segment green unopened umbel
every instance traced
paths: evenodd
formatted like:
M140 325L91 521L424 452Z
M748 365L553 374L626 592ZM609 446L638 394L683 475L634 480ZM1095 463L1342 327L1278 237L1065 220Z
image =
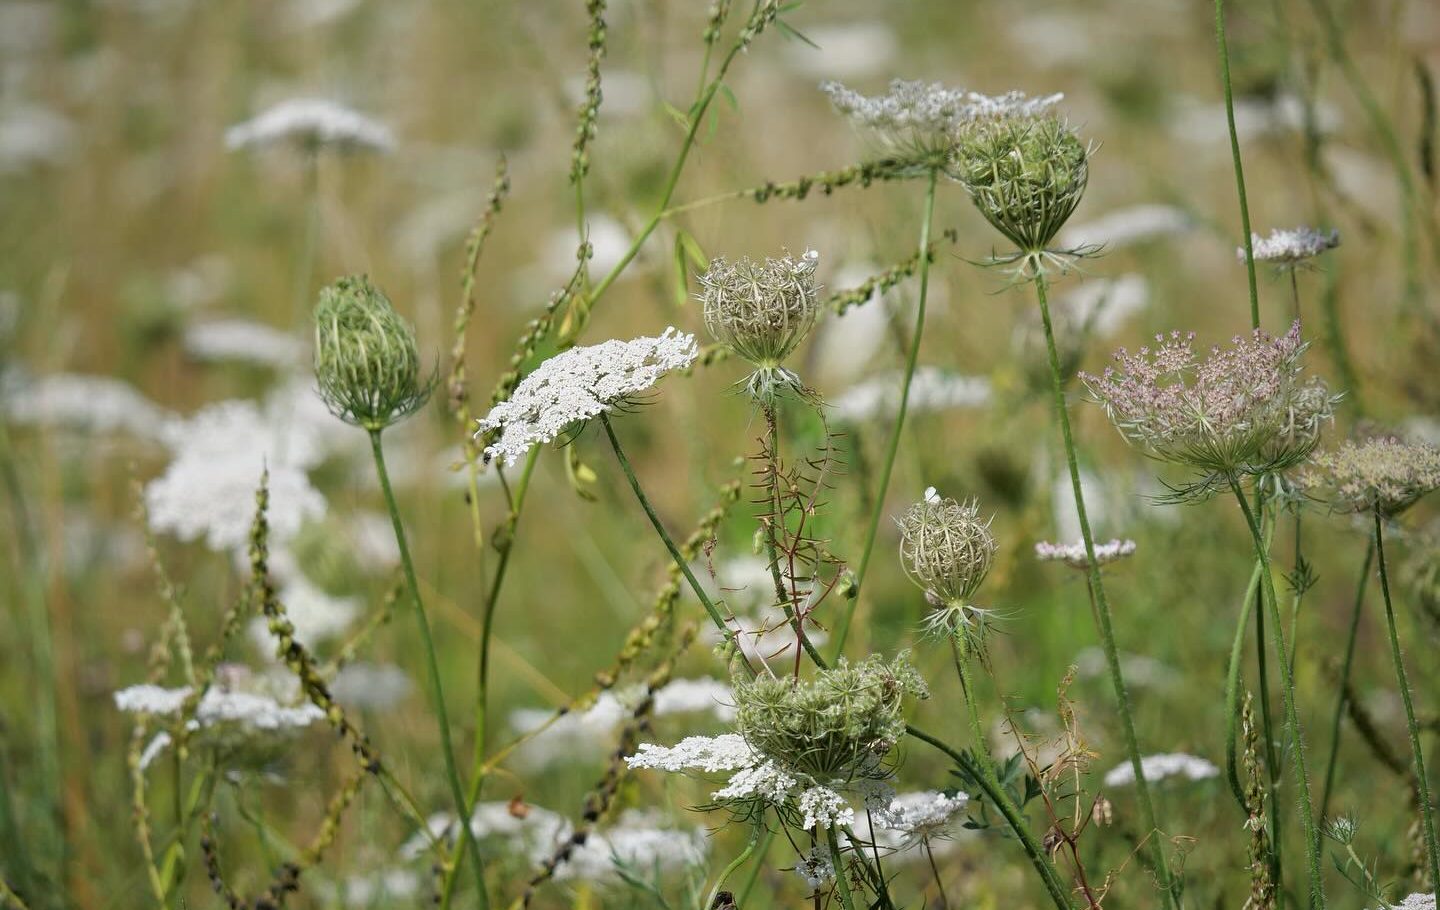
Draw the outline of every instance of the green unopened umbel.
M331 412L344 421L371 431L379 431L415 413L428 399L433 383L422 376L414 328L400 316L384 293L363 276L347 276L322 290L315 312L315 369L321 397Z

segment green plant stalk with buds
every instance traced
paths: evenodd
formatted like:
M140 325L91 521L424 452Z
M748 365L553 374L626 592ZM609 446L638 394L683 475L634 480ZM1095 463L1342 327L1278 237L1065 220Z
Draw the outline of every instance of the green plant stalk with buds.
M1306 840L1306 851L1309 876L1309 898L1312 907L1323 910L1326 906L1319 836L1306 763L1304 742L1301 734L1293 680L1268 552L1260 526L1236 476L1232 473L1227 479L1245 518L1257 557L1262 562L1263 605L1268 608L1274 647L1281 670L1283 703L1285 709L1287 732L1292 744L1292 758L1301 792L1299 802L1302 824Z
M1084 500L1076 451L1065 399L1064 384L1046 291L1046 279L1043 272L1033 269L1031 273L1041 314L1051 374L1054 410L1060 427L1078 520L1087 557L1087 578L1090 598L1120 716L1123 736L1134 773L1137 799L1140 806L1142 823L1152 835L1159 830L1148 784L1145 777L1128 694L1114 637L1111 611L1096 557L1094 541ZM1169 907L1179 908L1178 883L1173 879L1158 835L1147 837L1157 878Z
M1429 879L1432 888L1440 885L1440 848L1437 844L1435 825L1422 747L1409 684L1401 652L1389 587L1387 564L1384 546L1383 517L1378 509L1373 512L1374 530L1373 543L1378 565L1392 660L1405 713L1413 761L1413 768L1427 855Z
M865 544L850 596L835 633L836 643L832 653L835 658L842 655L862 587L874 549L886 497L900 443L923 335L930 270L930 243L938 170L932 167L928 172L920 232L918 273L919 285L915 328L912 333L899 403L874 499L874 508L866 534Z

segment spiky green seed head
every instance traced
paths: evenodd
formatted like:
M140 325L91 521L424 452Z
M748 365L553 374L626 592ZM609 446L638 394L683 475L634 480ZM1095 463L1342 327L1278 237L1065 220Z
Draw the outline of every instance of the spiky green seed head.
M992 567L999 546L989 529L989 520L981 520L977 502L963 502L940 496L930 487L923 499L910 507L897 521L901 537L900 552L903 566L911 580L933 600L946 607L967 607Z
M1092 150L1061 119L1053 116L1003 117L977 120L962 129L955 156L955 175L969 192L979 212L1023 254L1044 253L1081 201L1088 182L1088 161Z
M371 431L379 431L413 414L427 401L434 383L423 377L414 328L400 316L383 292L362 275L344 277L322 290L315 312L315 369L321 397L334 415L347 422Z
M819 255L814 251L809 251L797 260L788 255L756 262L746 257L732 263L722 258L712 260L709 270L699 278L705 326L716 340L761 370L776 370L806 337L818 317L818 286L814 279Z
M734 686L738 729L752 748L822 782L882 776L884 759L904 734L906 727L902 712L904 696L928 698L928 687L903 653L889 663L877 654L853 665L842 658L834 668L818 671L809 681L763 676L751 681L738 681Z

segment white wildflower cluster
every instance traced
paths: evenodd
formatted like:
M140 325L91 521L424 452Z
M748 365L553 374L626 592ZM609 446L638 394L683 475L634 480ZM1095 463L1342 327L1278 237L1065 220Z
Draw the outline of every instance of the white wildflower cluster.
M510 399L495 406L479 423L479 433L501 430L499 439L485 449L486 459L500 457L506 465L513 465L535 445L552 441L568 427L593 418L653 387L668 371L689 367L699 353L693 336L669 327L659 336L638 338L630 341L610 340L597 345L572 348L547 360L520 382Z
M265 324L241 319L226 319L205 322L187 327L182 338L182 347L189 357L202 362L241 362L269 368L291 368L300 363L304 350L303 344L291 335Z
M141 439L158 440L172 417L169 412L149 400L132 386L118 379L92 375L60 373L29 379L11 372L0 378L0 412L6 420L18 425L34 425L63 428L98 434L122 432Z
M611 747L614 734L646 694L643 685L601 693L590 707L582 711L572 711L554 720L554 710L534 708L518 709L510 714L510 724L519 733L539 732L519 749L527 765L538 768L562 761L583 761L597 756L602 749ZM711 678L674 679L653 693L652 716L710 714L723 723L734 719L735 711L730 686Z
M1293 266L1340 246L1340 236L1337 229L1326 232L1308 227L1298 227L1291 229L1275 229L1267 236L1252 234L1253 254L1257 262L1268 262L1283 266ZM1246 251L1243 245L1236 249L1237 260L1243 265L1246 260Z
M226 131L226 144L231 150L286 145L309 149L328 147L344 150L391 151L395 144L394 134L387 126L359 112L330 100L314 98L298 98L280 102L252 119L233 126Z
M1182 677L1174 668L1159 660L1146 655L1123 652L1118 656L1126 683L1138 687L1167 688L1178 684ZM1098 646L1088 646L1075 655L1074 663L1082 679L1099 679L1108 675L1109 665L1104 651Z
M1090 221L1070 226L1062 233L1062 244L1069 248L1096 246L1113 250L1184 233L1195 227L1194 219L1184 210L1170 205L1152 203L1137 205L1115 210Z
M991 400L991 382L987 378L958 375L934 366L922 365L917 368L913 377L907 408L910 414L931 413L960 408L983 406ZM839 422L853 424L892 416L898 411L903 384L904 374L897 371L854 385L831 402L831 414Z
M841 794L827 787L817 786L806 789L801 793L797 801L799 810L803 816L801 827L808 830L817 827L827 828L837 826L848 826L854 822L854 810Z
M1380 910L1437 910L1436 892L1426 893L1417 892L1409 895L1398 904L1392 904L1386 903Z
M420 893L423 883L419 874L412 869L390 868L347 877L337 890L345 906L359 908L370 908L378 906L386 906L388 901L403 902L414 898ZM325 891L322 883L318 888Z
M834 880L835 874L834 866L827 850L817 844L797 861L795 872L812 891L821 888Z
M969 801L969 795L961 791L951 795L938 791L918 791L895 796L886 809L872 813L873 826L899 834L903 845L911 845L926 840L945 836L958 815L964 811Z
M382 711L394 708L410 695L414 687L408 675L395 665L354 662L341 668L330 683L330 691L334 699L340 704L364 710Z
M76 128L70 120L49 108L25 104L9 104L0 109L0 175L18 175L37 167L62 163L71 155L75 144Z
M1033 98L1015 90L995 97L947 87L942 84L896 79L891 82L885 95L865 96L833 80L822 83L821 88L837 111L856 125L874 131L886 141L899 146L916 146L922 151L948 147L960 127L978 120L1041 116L1063 100L1061 93Z
M196 705L193 718L187 722L187 728L193 731L213 729L229 731L247 737L258 733L275 733L307 727L324 718L324 712L311 703L295 705L285 704L270 695L259 692L238 691L214 685L203 694ZM113 696L117 709L128 714L167 718L177 715L193 691L190 687L169 688L143 683L117 691ZM173 741L169 732L161 731L155 735L140 755L140 769L146 769Z
M173 422L164 434L174 458L165 472L147 485L145 494L152 527L185 540L203 539L211 549L224 552L245 546L255 511L255 493L263 472L269 470L270 506L268 516L273 541L280 545L294 536L304 521L322 516L326 508L325 500L309 481L306 470L319 462L324 453L311 428L296 421L278 420L251 401L227 401L206 408L190 418Z
M670 748L648 743L640 744L636 753L625 760L632 769L653 769L671 772L697 771L709 774L753 768L761 759L740 734L728 733L715 736L689 736Z
M1220 771L1214 764L1202 758L1182 753L1167 753L1144 756L1141 763L1146 780L1152 782L1171 777L1182 777L1194 781L1217 777ZM1135 780L1133 765L1127 761L1107 772L1103 780L1106 787L1117 787L1132 784Z
M1088 568L1089 562L1083 541L1067 544L1041 541L1035 544L1036 558L1042 561L1060 561L1073 568L1084 570ZM1113 539L1107 542L1094 544L1094 552L1097 565L1103 565L1131 555L1136 551L1136 543L1132 540Z

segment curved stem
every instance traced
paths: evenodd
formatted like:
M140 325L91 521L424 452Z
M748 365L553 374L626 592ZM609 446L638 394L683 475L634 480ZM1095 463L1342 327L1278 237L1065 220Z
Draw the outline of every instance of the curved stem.
M1261 563L1265 595L1262 599L1269 610L1274 646L1282 676L1282 693L1286 719L1287 733L1292 743L1292 755L1297 779L1301 790L1299 803L1302 823L1305 834L1311 908L1323 910L1326 906L1318 829L1315 817L1295 696L1294 680L1286 656L1288 652L1278 607L1269 557L1259 525L1236 477L1232 475L1227 479L1246 520L1257 556Z
M1223 0L1215 0L1215 27L1223 87L1228 129L1240 210L1250 303L1252 328L1260 328L1258 293L1251 227L1241 154L1235 120L1233 90L1229 62L1225 25Z
M462 830L469 829L472 814L462 787L456 765L438 663L432 635L419 589L412 559L385 463L380 430L376 429L369 432L377 474L390 516L409 592L413 601L427 666L431 706L438 725L447 781L457 810L457 822ZM470 848L469 853L476 871L480 906L488 909L489 902L485 879L483 860L473 839L466 839Z
M1374 541L1370 540L1367 545L1355 596L1355 600L1348 631L1345 655L1341 670L1337 696L1331 722L1330 745L1320 810L1322 819L1327 815L1337 765L1339 744L1346 699L1346 695L1357 642L1358 630L1370 570L1374 555Z
M836 891L845 910L856 910L856 906L850 891L834 827L826 828L826 838L828 845L835 876Z
M764 866L763 861L775 836L774 829L767 828L759 844L757 861L746 878L736 900L736 905L742 908L747 906L749 896L758 880L759 874ZM707 906L706 910L711 910Z
M902 384L898 408L874 502L874 506L860 563L855 578L853 591L836 629L836 643L832 654L837 659L842 654L872 554L884 508L885 500L901 438L924 329L930 265L929 247L938 171L932 167L928 174L918 250L919 259L918 268L919 291L915 327L912 334L904 379Z
M1095 553L1094 541L1084 500L1075 445L1066 407L1064 388L1046 290L1046 280L1042 271L1033 276L1046 341L1052 382L1053 401L1063 440L1076 511L1088 562L1087 578L1092 608L1106 659L1122 725L1122 731L1135 777L1135 790L1152 855L1153 864L1168 907L1179 908L1180 900L1177 884L1172 877L1162 846L1148 784L1145 777L1128 694L1113 633L1111 613Z
M730 875L746 862L756 849L760 839L760 826L754 825L751 829L750 837L745 847L721 872L700 910L711 910L715 905L718 894Z
M1421 742L1406 671L1403 662L1388 582L1387 565L1383 542L1383 521L1378 509L1374 514L1374 539L1392 659L1405 712L1414 765L1415 780L1420 806L1420 813L1428 857L1430 883L1440 883L1440 848L1437 843L1433 814Z

